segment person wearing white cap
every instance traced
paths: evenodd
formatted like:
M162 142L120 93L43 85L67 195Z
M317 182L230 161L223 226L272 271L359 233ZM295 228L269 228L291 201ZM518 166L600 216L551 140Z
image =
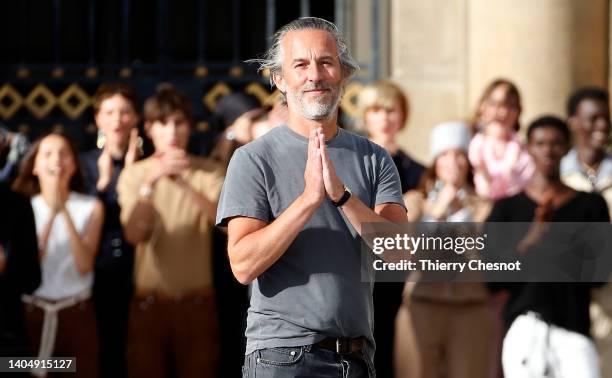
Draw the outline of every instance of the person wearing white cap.
M402 305L396 316L395 365L395 375L399 377L486 377L490 367L490 347L493 335L493 317L488 305L489 296L485 284L474 282L467 283L425 282L414 276L405 284ZM430 150L433 162L431 167L425 172L420 188L407 192L404 196L410 222L440 221L445 222L475 222L484 220L490 209L489 202L475 195L472 172L467 155L471 134L467 126L459 122L446 122L437 126L431 133Z

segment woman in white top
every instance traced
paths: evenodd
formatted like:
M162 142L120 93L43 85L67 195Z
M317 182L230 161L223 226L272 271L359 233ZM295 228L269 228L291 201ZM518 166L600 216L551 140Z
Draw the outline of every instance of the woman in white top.
M38 356L42 358L53 356L75 356L78 361L77 376L94 377L98 375L98 353L95 317L90 300L93 277L93 267L104 216L103 204L94 197L78 193L82 188L82 178L75 149L66 137L56 134L50 134L38 140L22 163L19 175L14 184L14 189L31 197L31 201L34 212L39 246L42 274L42 283L32 296L23 296L32 346L38 349ZM45 376L45 371L38 371L36 375Z

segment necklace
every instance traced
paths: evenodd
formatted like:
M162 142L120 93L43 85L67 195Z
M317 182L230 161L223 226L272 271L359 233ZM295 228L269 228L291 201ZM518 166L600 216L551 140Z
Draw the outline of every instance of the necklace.
M597 168L593 168L593 167L581 161L579 161L586 174L587 178L591 185L594 190L596 188L597 180L600 164L597 164Z

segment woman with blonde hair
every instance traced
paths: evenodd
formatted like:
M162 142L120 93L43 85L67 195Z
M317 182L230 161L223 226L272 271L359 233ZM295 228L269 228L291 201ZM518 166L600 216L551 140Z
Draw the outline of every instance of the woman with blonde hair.
M385 148L391 156L399 172L403 193L417 186L421 176L425 170L424 166L417 162L402 149L397 141L397 137L400 131L404 129L410 114L410 104L406 95L399 86L390 81L381 80L365 87L359 95L358 100L358 107L357 126L366 133L369 139Z
M426 168L417 162L399 147L397 136L405 126L409 116L410 108L408 98L399 86L387 80L381 80L365 87L360 94L358 100L358 109L357 126L367 134L369 139L383 147L389 152L398 171L400 179L402 194L417 186ZM374 286L374 307L376 323L375 332L377 351L375 358L376 369L379 376L392 376L393 357L394 319L401 302L402 284L390 282L376 282Z

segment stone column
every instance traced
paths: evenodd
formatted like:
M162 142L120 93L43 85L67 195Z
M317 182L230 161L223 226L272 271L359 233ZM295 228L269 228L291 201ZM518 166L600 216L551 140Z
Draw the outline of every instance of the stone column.
M469 65L469 103L475 104L487 83L498 76L507 77L516 83L523 97L523 114L521 121L526 125L535 117L547 112L566 117L565 105L567 98L575 88L585 85L607 86L608 42L608 0L575 1L571 0L470 0L469 5L468 53Z
M444 121L461 119L465 114L467 106L466 96L467 92L467 47L466 0L393 0L391 10L391 78L407 91L411 104L412 111L407 126L400 137L400 142L411 155L424 162L428 162L429 138L429 131L435 124Z

